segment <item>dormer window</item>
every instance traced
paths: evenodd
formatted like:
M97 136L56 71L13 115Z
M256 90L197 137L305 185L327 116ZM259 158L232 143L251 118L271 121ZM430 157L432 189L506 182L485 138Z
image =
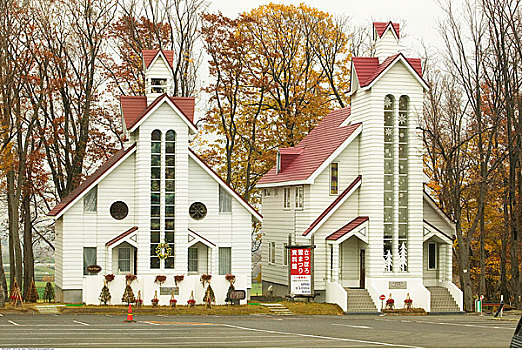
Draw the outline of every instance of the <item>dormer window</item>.
M162 94L167 92L167 79L163 78L151 78L150 85L150 92L153 93L158 93Z

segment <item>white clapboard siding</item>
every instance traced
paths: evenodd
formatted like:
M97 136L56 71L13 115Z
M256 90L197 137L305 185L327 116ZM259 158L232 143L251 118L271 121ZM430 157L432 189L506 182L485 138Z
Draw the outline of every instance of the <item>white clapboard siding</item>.
M217 246L214 247L215 255L212 260L213 273L217 274L219 270L218 264L219 260L218 247L232 247L232 274L251 276L251 243L252 221L251 213L238 201L232 197L232 211L228 213L226 212L219 212L219 183L214 180L210 175L193 160L189 158L189 204L196 202L203 202L207 208L207 214L205 218L201 220L195 220L188 217L188 227L195 232L203 236ZM250 286L250 279L247 284Z
M134 175L133 166L135 157L134 153L105 177L98 185L97 201L97 213L88 213L83 211L83 198L76 202L62 217L62 233L63 255L55 257L61 266L62 280L62 289L81 289L83 277L83 247L97 247L97 262L102 268L102 273L107 273L109 265L105 263L108 251L104 244L135 225L136 208L134 198ZM122 220L116 220L110 216L109 208L116 201L124 201L129 208L129 215Z
M54 254L55 258L55 285L62 289L63 289L63 253L64 255L63 248L63 216L56 220L55 225L55 238L54 242L55 250Z
M424 214L424 220L425 220L438 229L443 232L450 237L452 237L454 233L454 228L448 225L447 219L440 216L432 207L427 201L429 200L425 198L423 202Z
M393 55L397 53L398 48L398 42L397 38L394 34L390 25L390 29L386 30L386 31L382 37L378 38L375 45L376 55L379 59L380 64L388 57Z

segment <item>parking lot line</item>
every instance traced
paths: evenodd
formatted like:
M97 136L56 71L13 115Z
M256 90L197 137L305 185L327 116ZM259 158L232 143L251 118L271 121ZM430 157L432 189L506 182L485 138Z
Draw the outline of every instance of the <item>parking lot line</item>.
M367 329L373 329L373 327L363 326L357 325L341 324L331 324L334 326L341 326L354 328Z
M381 342L371 341L362 340L358 339L342 338L325 336L321 336L309 334L294 333L260 329L250 328L232 325L223 324L223 326L233 328L258 332L270 333L274 334L293 335L301 337L305 337L319 339L340 341L360 343L393 347L415 348L417 346L413 346L401 344L394 344Z
M75 320L72 321L75 323L77 323L82 325L89 326L90 324Z
M18 326L19 326L21 325L13 321L9 320L7 321L13 325Z

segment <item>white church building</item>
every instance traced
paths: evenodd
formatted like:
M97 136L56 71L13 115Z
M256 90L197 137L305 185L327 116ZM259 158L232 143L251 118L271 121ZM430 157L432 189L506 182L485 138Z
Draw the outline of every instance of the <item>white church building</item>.
M422 308L429 312L462 312L462 292L452 283L452 249L455 225L437 206L425 189L422 156L423 145L418 125L423 108L423 94L429 88L423 79L420 59L405 57L399 50L399 24L375 22L373 26L376 57L353 57L351 73L350 107L330 112L296 147L278 149L277 164L257 183L262 192L263 235L263 292L278 295L288 295L289 271L287 245L314 245L313 280L316 301L337 303L347 312L378 312L381 308L381 297L394 298L396 308L402 308L409 293L414 308Z
M168 304L172 293L163 293L159 286L175 288L174 275L183 275L184 279L178 285L176 298L179 304L186 304L192 293L197 303L202 303L204 288L200 280L201 274L212 274L211 282L218 303L223 303L229 284L224 275L232 274L236 277L235 288L247 291L251 288L251 243L252 221L262 221L262 216L246 202L189 148L189 140L197 131L194 122L194 98L172 97L172 51L145 50L143 54L146 84L146 96L125 96L120 99L123 125L128 140L123 148L84 181L47 214L55 218L55 285L57 300L61 302L98 304L105 274L114 274L116 279L109 284L113 304L120 304L125 285L125 274L132 273L138 277L132 286L135 295L140 291L144 303L149 305L156 292L161 304ZM161 286L154 282L157 275L167 276L166 281ZM102 271L93 275L87 268L98 265Z

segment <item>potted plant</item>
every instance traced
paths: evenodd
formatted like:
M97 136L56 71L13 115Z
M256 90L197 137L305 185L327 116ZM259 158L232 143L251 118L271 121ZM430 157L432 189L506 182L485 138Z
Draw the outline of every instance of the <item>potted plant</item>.
M112 282L115 278L115 275L113 274L108 274L103 277L105 277L105 281L108 283Z
M390 292L390 295L388 299L386 301L386 309L394 309L394 298L393 300L392 295Z
M162 275L157 275L155 279L155 283L157 283L161 286L166 280L166 276Z
M202 274L200 278L200 280L203 286L204 287L206 283L209 283L212 277L212 275L208 274Z
M191 291L191 295L189 300L187 302L188 307L194 307L196 302L194 298L193 291Z
M143 304L143 300L141 298L141 290L139 290L137 296L137 298L135 300L135 304L137 307L141 307Z
M235 275L233 275L229 273L228 272L225 276L225 279L231 284L235 283L236 278Z
M126 283L130 285L133 281L137 279L137 276L131 273L127 273L129 274L126 274L125 279L126 279Z
M170 305L170 307L176 307L177 301L175 298L174 291L174 289L171 294Z
M178 283L184 280L184 275L175 275L174 277L176 288L178 285Z
M412 300L409 295L409 293L407 293L407 296L405 300L404 299L405 308L407 309L411 309L412 305Z
M159 300L157 296L157 291L155 291L155 295L153 299L151 300L152 304L153 307L157 307L159 302Z

